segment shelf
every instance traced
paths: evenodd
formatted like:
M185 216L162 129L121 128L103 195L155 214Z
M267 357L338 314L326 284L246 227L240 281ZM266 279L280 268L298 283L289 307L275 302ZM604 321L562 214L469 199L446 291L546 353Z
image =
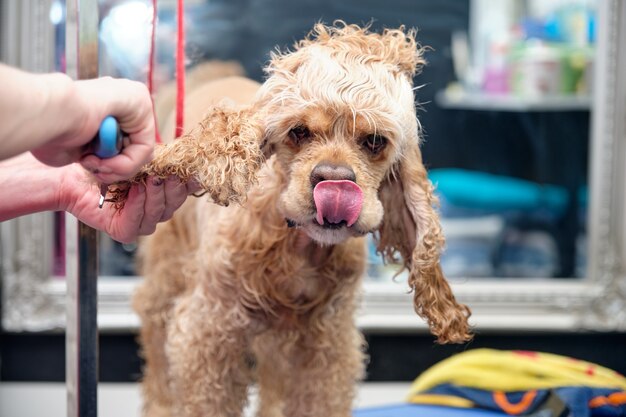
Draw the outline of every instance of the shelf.
M525 112L551 112L574 111L589 111L592 106L591 98L587 96L579 96L571 95L539 97L535 98L524 98L508 95L493 95L480 93L456 92L440 91L435 96L436 104L445 109L469 110L492 111Z

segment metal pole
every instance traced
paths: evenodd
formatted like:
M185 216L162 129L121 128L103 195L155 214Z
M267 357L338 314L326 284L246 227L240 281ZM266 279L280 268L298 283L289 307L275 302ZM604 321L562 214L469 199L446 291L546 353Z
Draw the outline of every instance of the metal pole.
M68 260L67 275L68 292L67 299L66 361L67 406L68 417L97 417L98 349L97 309L97 286L98 268L97 231L79 222L68 221L67 237L68 241L68 248L75 248L74 256L70 256L69 250L66 255ZM76 79L89 79L98 77L98 0L66 0L66 58L68 74Z

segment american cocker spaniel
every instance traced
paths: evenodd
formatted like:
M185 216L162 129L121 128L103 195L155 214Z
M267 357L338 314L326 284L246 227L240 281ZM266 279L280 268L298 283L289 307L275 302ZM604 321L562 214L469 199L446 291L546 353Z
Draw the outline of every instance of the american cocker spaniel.
M146 416L240 417L251 385L258 384L258 417L350 417L356 383L364 376L364 340L354 321L367 258L365 235L373 232L378 250L388 262L399 262L406 268L417 314L426 320L439 343L464 342L470 338L469 309L456 301L441 271L439 258L444 240L435 208L436 200L420 154L420 125L416 116L413 78L424 62L414 31L402 28L374 33L367 28L338 22L331 26L319 24L290 51L272 53L263 85L239 77L210 82L187 97L189 131L183 137L157 149L155 159L134 181L141 181L147 174L193 181L219 205L203 199L191 199L141 245L142 272L145 277L134 298L134 306L142 321L140 338L146 363L143 386ZM217 100L219 96L229 96L231 101Z

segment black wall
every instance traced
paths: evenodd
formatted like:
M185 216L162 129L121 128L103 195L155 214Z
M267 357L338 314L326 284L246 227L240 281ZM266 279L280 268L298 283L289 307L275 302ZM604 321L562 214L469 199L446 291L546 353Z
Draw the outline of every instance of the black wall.
M422 372L441 360L465 350L486 347L495 349L518 350L531 350L553 353L593 362L626 375L626 334L620 333L510 333L478 334L471 343L464 345L453 345L441 346L433 343L433 339L430 335L367 334L369 361L367 376L367 381L412 381ZM0 381L65 381L65 336L61 334L14 334L3 334L0 349ZM141 373L141 362L135 336L131 334L105 334L100 336L100 382L133 382L139 380Z

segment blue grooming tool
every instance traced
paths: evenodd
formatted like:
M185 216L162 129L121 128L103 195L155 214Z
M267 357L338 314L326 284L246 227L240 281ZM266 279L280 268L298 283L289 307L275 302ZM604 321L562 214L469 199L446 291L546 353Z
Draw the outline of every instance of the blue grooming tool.
M102 122L97 135L94 141L94 154L100 158L104 159L113 157L120 153L123 145L123 135L119 124L115 118L111 116L107 116Z
M101 159L111 158L117 155L121 152L123 145L123 133L116 119L111 116L107 116L102 122L96 136L92 142L93 148L93 153ZM100 184L100 197L98 206L102 209L108 190L108 184Z

